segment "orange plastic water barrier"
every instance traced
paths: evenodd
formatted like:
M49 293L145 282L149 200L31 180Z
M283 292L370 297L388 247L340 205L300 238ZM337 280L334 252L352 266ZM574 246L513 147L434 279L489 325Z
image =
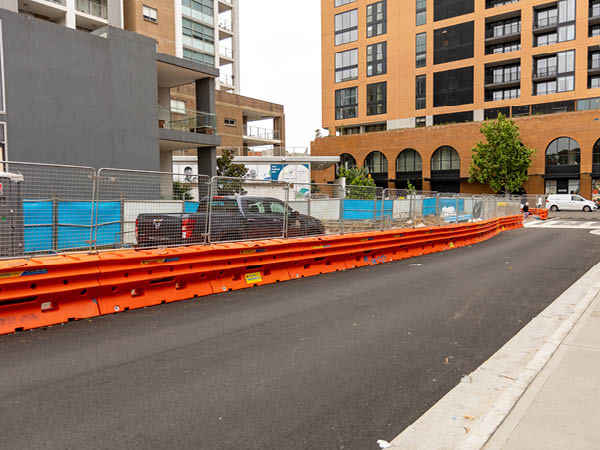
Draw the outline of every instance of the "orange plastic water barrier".
M530 210L530 214L534 216L538 216L541 220L547 220L548 218L548 209L538 208L531 208Z
M450 225L443 227L427 227L292 239L273 239L260 241L148 250L125 250L106 252L94 255L72 255L0 262L0 334L59 323L75 319L107 314L262 285L369 265L379 264L470 245L486 240L502 232L523 226L522 215L517 215L478 222Z
M99 290L97 255L69 255L23 260L0 261L0 334L52 325L78 319L93 317L100 314L97 302Z

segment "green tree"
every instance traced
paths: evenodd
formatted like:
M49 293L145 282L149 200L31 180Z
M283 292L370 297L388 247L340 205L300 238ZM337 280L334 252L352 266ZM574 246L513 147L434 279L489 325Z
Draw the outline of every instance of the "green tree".
M173 199L176 200L187 200L185 201L193 200L193 197L191 193L192 187L184 184L178 181L173 181Z
M527 171L531 164L535 150L528 148L521 143L518 126L514 122L500 113L496 121L485 123L481 128L481 133L486 137L486 143L479 141L473 151L469 182L477 182L489 185L492 190L497 193L511 193L521 191L524 182L528 179Z
M352 168L348 169L341 166L338 171L338 177L346 177L346 198L351 199L361 199L365 200L370 199L374 199L376 194L375 183L371 176L368 172L366 168Z
M246 193L243 188L243 181L238 179L237 178L243 178L248 174L248 169L242 164L237 164L233 163L233 151L229 149L224 149L221 157L217 158L217 177L225 177L217 180L217 196L238 194L243 195ZM235 178L237 179L225 179L227 178Z

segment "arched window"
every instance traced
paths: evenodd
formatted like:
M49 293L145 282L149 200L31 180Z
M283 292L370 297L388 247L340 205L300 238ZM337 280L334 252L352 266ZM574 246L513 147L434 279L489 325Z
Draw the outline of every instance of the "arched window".
M364 165L370 174L384 173L387 174L388 170L388 164L387 159L384 154L378 151L370 152L365 159Z
M396 160L396 172L422 172L422 161L421 157L417 151L409 148L402 151L398 156Z
M561 137L552 141L548 146L546 150L546 166L580 165L580 147L576 140L566 137Z
M593 151L593 164L600 164L600 139L594 144Z
M436 150L432 156L431 163L431 171L454 170L460 170L460 159L457 151L453 147L447 146L442 146Z
M347 169L355 168L357 166L355 158L350 154L346 153L344 153L340 155L340 159L339 166L344 168Z

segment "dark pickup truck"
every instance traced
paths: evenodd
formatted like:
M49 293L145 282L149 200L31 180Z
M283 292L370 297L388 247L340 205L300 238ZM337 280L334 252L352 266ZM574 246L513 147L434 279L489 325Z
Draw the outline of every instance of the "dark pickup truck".
M212 211L210 219L210 241L212 242L283 237L286 206L284 202L274 198L242 196L225 196L212 198ZM138 246L145 247L199 244L204 242L207 228L207 199L199 203L196 213L159 214L147 213L139 214L136 220L136 238ZM298 237L324 234L324 226L319 220L287 208L288 237Z

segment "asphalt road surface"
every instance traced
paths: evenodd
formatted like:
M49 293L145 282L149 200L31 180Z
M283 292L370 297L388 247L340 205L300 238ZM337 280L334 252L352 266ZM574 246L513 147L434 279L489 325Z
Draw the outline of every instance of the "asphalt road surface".
M0 337L0 449L194 449L286 450L341 449L376 450L376 439L391 440L459 382L462 374L470 373L600 259L600 238L584 230L525 229L508 232L482 244L405 261L310 278L135 311L55 327Z

